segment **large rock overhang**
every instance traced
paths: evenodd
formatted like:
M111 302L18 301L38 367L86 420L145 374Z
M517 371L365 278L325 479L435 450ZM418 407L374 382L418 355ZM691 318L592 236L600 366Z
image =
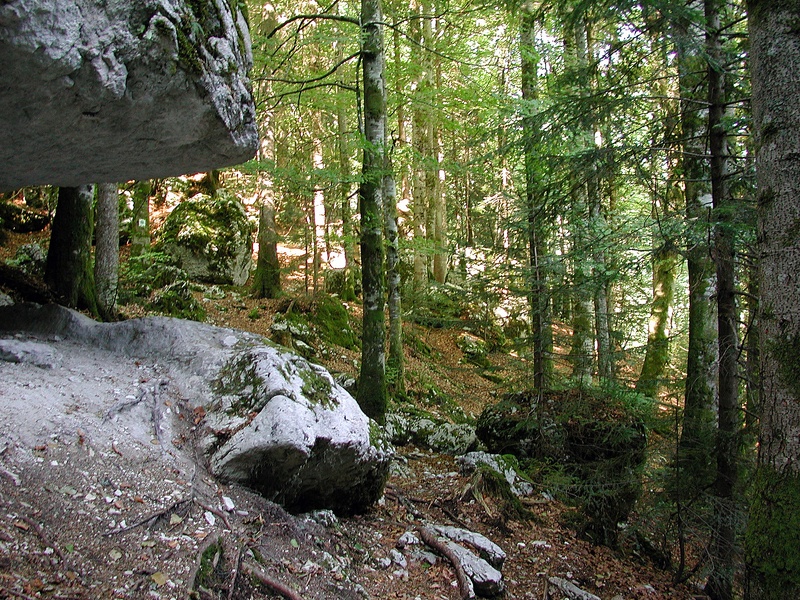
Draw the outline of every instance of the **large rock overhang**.
M9 0L0 3L0 129L4 134L0 150L0 191L45 184L64 186L156 178L209 170L243 162L254 156L258 143L254 103L247 71L252 64L248 26L235 1L215 0Z

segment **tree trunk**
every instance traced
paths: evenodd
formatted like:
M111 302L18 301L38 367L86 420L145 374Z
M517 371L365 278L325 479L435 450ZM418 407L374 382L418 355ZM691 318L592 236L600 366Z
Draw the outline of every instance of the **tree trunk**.
M113 183L97 184L97 219L94 276L96 288L98 309L100 317L104 320L109 321L117 318L118 267L119 263L119 197L117 184Z
M655 397L662 379L664 371L669 359L669 331L674 293L675 273L677 265L677 253L671 242L666 240L662 240L662 246L654 251L653 260L653 299L650 318L648 324L648 336L645 359L636 386L637 391L649 397Z
M396 393L405 393L402 325L400 265L396 202L396 183L394 178L391 158L387 152L386 163L386 169L383 180L384 224L386 235L386 268L388 295L389 333L389 351L387 363L387 369L391 374L391 383Z
M748 4L758 195L758 231L760 264L761 392L761 415L758 458L746 537L746 552L749 599L789 600L800 597L800 398L800 289L795 281L800 269L800 146L800 81L797 77L797 66L800 62L800 37L797 26L800 21L800 6L796 1L750 0Z
M97 316L98 312L91 258L91 252L93 228L93 196L94 188L91 184L77 187L63 187L59 189L58 202L55 216L52 223L52 231L45 269L45 282L56 297L69 307L89 310Z
M383 66L384 62L381 0L361 0L363 93L365 145L363 155L363 179L359 191L361 218L361 240L363 307L362 359L357 396L358 403L366 414L380 423L384 423L387 404L385 373L384 277L382 190L385 165L385 154L386 99Z
M337 133L339 172L340 181L339 185L342 220L343 249L345 260L343 287L341 293L341 300L346 302L355 300L355 245L353 237L352 214L350 203L351 190L350 153L347 137L347 114L344 102L341 98L337 106ZM337 44L337 63L343 59L343 54L341 46Z
M549 285L545 261L547 254L547 227L543 195L537 188L537 157L535 153L535 145L540 136L535 120L531 113L533 101L537 99L538 60L535 50L535 28L536 22L532 3L527 3L523 5L523 14L520 33L522 92L523 101L528 103L522 122L523 129L526 193L527 227L530 275L530 288L529 301L531 313L531 326L533 353L533 386L538 390L544 390L551 384L553 375L553 340ZM469 217L469 204L467 211Z
M717 409L716 401L718 344L715 302L716 286L715 269L708 243L710 237L710 192L705 158L707 125L703 118L703 109L708 96L704 84L705 54L702 50L702 30L684 19L674 25L678 65L681 106L680 124L683 150L678 171L683 172L687 239L686 255L689 289L689 325L684 410L677 460L682 489L693 495L704 492L713 480L715 470L708 458L713 455ZM701 0L693 0L690 8L700 8Z
M322 252L326 245L326 221L325 198L324 192L319 185L315 185L313 193L312 218L313 229L314 228L312 269L313 277L313 289L316 294L319 284L319 280L323 259ZM318 137L313 140L312 163L314 170L318 173L322 171L325 167L323 160L321 140Z
M133 190L133 214L131 228L131 243L130 256L134 257L149 251L151 242L150 231L150 196L152 188L151 180L135 182Z
M251 290L251 294L256 298L277 298L282 294L280 267L277 249L279 238L276 230L273 182L271 176L266 169L259 167L257 178L259 201L258 252ZM275 139L269 115L262 127L258 160L262 162L275 159Z
M714 254L717 282L719 365L718 399L719 407L716 453L717 470L714 485L716 523L713 528L710 552L712 569L705 590L713 600L730 600L733 595L733 580L735 572L735 553L737 510L734 494L736 488L739 439L738 356L738 318L735 295L735 254L733 224L733 205L727 189L728 152L727 135L723 121L725 106L725 80L721 65L723 61L720 15L725 0L705 0L706 36L709 60L708 77L709 87L708 104L710 165L712 200L717 223L714 234Z

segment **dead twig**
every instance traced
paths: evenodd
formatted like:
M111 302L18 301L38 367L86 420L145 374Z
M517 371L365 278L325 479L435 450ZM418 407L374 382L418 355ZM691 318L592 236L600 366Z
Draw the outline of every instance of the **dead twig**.
M46 535L39 524L34 520L26 516L21 516L21 519L26 523L33 528L34 531L40 539L44 546L52 548L62 562L62 563L66 563L66 558L62 550L57 545L52 543Z
M222 520L228 530L232 532L232 528L227 518L227 515L220 510L205 504L198 499L194 497L194 502L200 507L205 510L215 515Z
M183 506L192 501L190 498L177 501L168 507L150 515L133 524L122 527L103 533L103 536L106 537L135 529L143 525L152 526L161 519L178 511Z
M279 581L274 579L268 575L259 567L249 562L242 562L242 571L246 574L256 577L260 582L271 590L281 595L288 600L303 600L303 598L293 590L286 585Z
M417 529L423 542L435 550L450 561L456 573L457 581L462 600L471 600L476 598L472 582L467 575L457 557L448 546L447 544L440 540L433 531L426 527L420 527Z
M231 579L229 583L228 589L227 600L232 600L233 595L238 577L241 561L242 552L245 544L240 544L237 550L237 553L234 559L233 564L231 571Z

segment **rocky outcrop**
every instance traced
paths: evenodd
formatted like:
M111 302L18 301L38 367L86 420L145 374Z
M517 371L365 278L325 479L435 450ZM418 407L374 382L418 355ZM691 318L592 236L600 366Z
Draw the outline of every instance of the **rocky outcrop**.
M74 311L54 305L26 304L0 308L0 331L23 332L37 336L55 336L132 357L156 359L172 371L184 397L205 420L198 424L205 432L201 445L209 459L211 472L222 478L242 483L296 511L328 508L346 514L362 510L380 497L387 475L392 454L379 426L364 415L352 397L334 381L328 372L276 347L257 335L167 317L149 317L117 323L98 323ZM9 360L31 360L42 355L40 346L9 341L0 351Z
M0 3L0 124L6 138L15 142L0 147L0 190L40 184L71 185L153 178L209 170L245 161L253 155L257 147L255 108L246 72L252 62L248 27L237 3L220 0L11 0Z
M244 285L249 277L252 260L252 237L253 229L247 218L244 207L237 198L222 193L213 197L201 194L180 203L170 214L159 231L156 248L172 256L178 266L185 271L191 280L219 284Z

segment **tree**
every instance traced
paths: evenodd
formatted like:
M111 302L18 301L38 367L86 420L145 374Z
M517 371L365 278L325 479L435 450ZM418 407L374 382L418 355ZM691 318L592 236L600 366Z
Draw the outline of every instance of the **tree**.
M103 320L113 320L116 316L116 308L118 281L119 249L119 197L117 184L113 183L97 184L96 235L94 277L96 287L98 311Z
M525 207L527 214L527 227L530 275L530 301L533 362L533 384L536 389L543 390L551 384L553 375L553 365L552 361L553 343L550 302L550 292L546 267L547 243L547 216L543 190L538 184L536 145L539 135L534 111L537 98L538 58L535 47L535 8L532 1L523 3L520 29L521 83L524 115L522 119L525 180Z
M91 184L77 187L63 187L59 189L58 202L52 225L52 230L45 268L45 282L56 297L69 307L87 309L94 314L98 314L97 300L91 258L93 226L93 204L94 188Z
M364 139L362 179L359 190L361 221L361 241L363 308L362 358L358 389L356 398L364 413L381 423L385 420L387 399L385 374L384 265L383 230L383 195L385 172L386 97L384 77L384 60L381 0L361 0L364 127Z
M762 408L757 462L746 539L749 599L788 600L800 596L800 461L800 290L795 280L800 268L800 231L796 226L800 217L800 81L795 74L800 58L800 34L796 25L800 20L800 4L793 0L749 0L747 4L751 43L752 105L756 138L756 158L759 248Z

